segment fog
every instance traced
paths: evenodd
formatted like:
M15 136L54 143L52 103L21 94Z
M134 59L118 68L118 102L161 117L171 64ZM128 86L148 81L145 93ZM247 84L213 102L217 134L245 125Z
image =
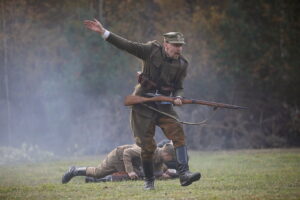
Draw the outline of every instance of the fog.
M83 25L83 20L97 18L101 20L108 29L134 41L145 42L153 40L162 41L162 34L171 31L180 31L184 33L187 43L184 47L184 54L190 63L184 87L186 97L235 104L249 107L248 111L237 111L218 109L216 114L210 107L195 105L187 105L176 108L182 121L197 122L210 118L207 124L199 126L184 125L187 143L189 149L206 150L286 147L299 146L299 115L298 98L295 91L298 91L296 69L298 59L284 59L268 49L278 49L278 44L290 45L289 49L300 48L285 42L284 37L293 39L294 35L283 35L279 39L276 35L286 32L280 29L271 31L266 28L272 18L258 9L252 9L251 4L245 7L243 1L234 3L181 2L177 5L168 2L148 1L131 2L82 0L74 2L66 1L33 2L25 0L5 1L1 2L0 63L0 145L7 148L39 150L59 155L87 155L105 153L119 145L134 143L129 123L130 108L123 105L124 97L132 92L136 82L136 71L141 70L141 61L128 54L117 49L106 42L99 35L88 30ZM267 20L262 18L261 25L245 19L236 18L232 13L240 13L244 16L267 16ZM157 142L165 138L158 127L156 137ZM185 9L176 9L176 18L172 12L160 12L167 9L179 7ZM277 63L284 63L287 67L277 71ZM293 7L287 7L293 14ZM276 62L274 58L283 60Z
M18 70L10 66L7 68L12 69L9 74L9 99L5 98L1 100L1 119L3 125L1 127L1 145L19 146L24 143L29 144L38 144L42 149L46 149L57 153L81 153L93 153L107 151L118 144L131 143L128 116L130 111L122 105L123 98L118 94L108 96L104 94L98 97L86 94L84 94L85 89L84 86L80 86L75 89L69 86L68 75L73 76L77 73L80 68L75 66L70 63L70 69L65 76L58 70L51 73L47 72L40 74L39 81L28 79L27 74L19 74ZM111 134L117 132L121 135L127 135L129 137L111 138ZM57 64L49 58L48 66L43 65L43 68L51 68L51 64ZM27 84L32 81L37 81L32 90ZM34 58L37 63L44 63L38 61L39 58ZM67 51L71 52L72 48ZM25 62L22 66L26 66ZM7 109L9 106L9 113Z

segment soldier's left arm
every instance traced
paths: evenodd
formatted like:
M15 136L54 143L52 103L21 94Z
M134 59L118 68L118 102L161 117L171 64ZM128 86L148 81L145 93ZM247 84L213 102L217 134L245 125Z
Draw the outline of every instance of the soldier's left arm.
M151 50L153 45L151 42L145 43L140 43L131 41L124 38L118 35L106 30L103 26L98 20L94 19L95 20L85 20L84 23L87 28L100 34L104 39L118 48L122 50L124 50L133 55L143 60L146 60L150 55Z
M124 150L123 156L123 160L125 168L125 171L128 173L134 172L134 168L132 162L133 158L140 157L141 149L137 146L135 145L132 147Z

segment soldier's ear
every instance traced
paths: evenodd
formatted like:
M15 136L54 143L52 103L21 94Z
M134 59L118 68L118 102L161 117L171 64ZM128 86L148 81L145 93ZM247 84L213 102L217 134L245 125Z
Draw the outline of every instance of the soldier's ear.
M167 43L167 41L164 45L164 49L167 53L169 51L170 47L170 43Z
M168 44L167 42L163 42L163 47L166 48Z

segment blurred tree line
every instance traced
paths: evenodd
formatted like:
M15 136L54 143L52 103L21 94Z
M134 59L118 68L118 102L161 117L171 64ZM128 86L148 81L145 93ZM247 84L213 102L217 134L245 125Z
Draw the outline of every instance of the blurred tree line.
M131 93L136 81L136 71L140 70L140 61L106 43L100 36L85 29L82 20L97 18L101 20L106 28L128 39L141 42L152 40L162 41L162 33L173 31L181 31L185 36L187 44L184 48L184 53L190 62L189 73L185 83L185 96L190 97L248 106L248 111L239 111L219 110L206 126L185 126L188 146L194 149L218 149L291 147L300 145L300 103L299 32L299 14L300 2L296 0L259 0L253 1L237 0L211 1L199 0L145 0L141 1L127 0L78 0L74 1L60 0L37 1L31 0L1 0L0 64L0 117L1 145L19 145L23 143L38 144L43 148L62 153L92 154L110 150L117 145L133 142L129 125L129 109L123 106L123 97ZM210 117L213 111L206 107L189 105L179 108L180 117L186 121L199 121Z

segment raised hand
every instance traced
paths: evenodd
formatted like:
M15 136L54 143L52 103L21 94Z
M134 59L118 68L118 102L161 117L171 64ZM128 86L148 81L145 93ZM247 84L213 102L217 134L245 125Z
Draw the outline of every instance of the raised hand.
M101 34L102 35L104 34L105 30L102 24L96 19L92 20L86 20L84 21L84 25L89 29L96 32Z

